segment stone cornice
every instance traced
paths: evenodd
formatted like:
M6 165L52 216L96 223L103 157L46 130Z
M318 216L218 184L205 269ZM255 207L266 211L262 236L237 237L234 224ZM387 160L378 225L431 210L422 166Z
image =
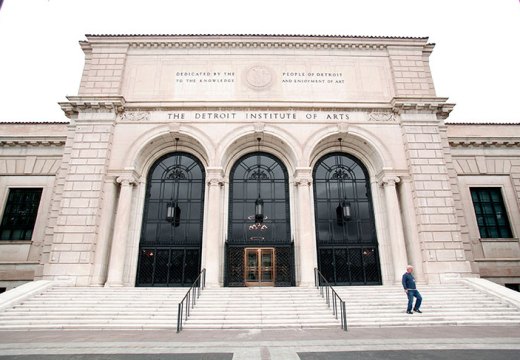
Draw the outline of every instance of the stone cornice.
M130 41L130 48L136 48L151 49L155 48L184 49L249 49L297 49L320 50L385 50L388 44L364 42L356 42L318 41L243 41L239 40L235 41L212 41L202 40L200 41Z
M65 137L56 138L42 137L32 137L29 136L25 137L0 137L0 146L5 147L15 147L19 146L26 147L60 147L65 145L66 139Z
M108 96L104 97L96 96L68 96L67 98L70 102L60 102L59 104L68 118L83 111L93 111L110 112L121 113L124 111L125 99L121 96Z
M252 111L282 111L286 110L311 111L345 111L375 113L375 118L382 113L390 115L393 111L392 105L387 102L375 102L371 103L353 102L295 102L291 101L285 102L280 101L276 102L270 101L179 101L157 102L149 101L151 102L125 102L124 111L134 112L159 111Z
M448 139L450 147L467 148L480 148L505 147L509 148L514 147L520 147L520 137L502 138L481 138L463 137L460 138L450 138Z
M282 49L343 50L347 49L366 50L382 50L389 46L417 46L430 48L434 45L427 43L428 37L345 36L288 35L242 35L238 34L230 35L177 35L173 34L151 35L87 35L88 42L80 42L82 48L88 49L87 43L104 45L115 44L128 44L133 48L171 48L175 49L234 48Z
M446 103L449 98L431 97L412 98L404 97L395 97L392 101L393 113L400 114L407 112L416 112L436 114L439 119L446 119L456 104Z

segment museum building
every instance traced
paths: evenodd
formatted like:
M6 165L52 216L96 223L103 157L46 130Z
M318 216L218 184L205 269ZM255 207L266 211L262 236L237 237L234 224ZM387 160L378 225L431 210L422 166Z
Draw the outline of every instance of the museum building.
M80 44L86 58L78 93L60 104L69 122L0 123L0 288L5 290L36 279L58 280L73 286L190 286L202 269L206 269L206 286L313 286L316 268L334 285L382 285L399 283L407 264L414 264L417 281L434 284L465 277L482 277L517 290L520 283L520 129L518 124L445 123L454 105L436 94L428 60L434 47L426 38L396 37L226 35L88 35Z

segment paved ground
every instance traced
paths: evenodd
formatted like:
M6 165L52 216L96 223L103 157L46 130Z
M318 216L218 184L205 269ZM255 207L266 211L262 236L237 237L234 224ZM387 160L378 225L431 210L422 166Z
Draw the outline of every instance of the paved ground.
M120 331L0 331L0 360L139 360L303 360L414 359L429 360L444 359L479 360L483 359L506 360L520 358L520 327L440 327L418 328L353 328L346 332L337 329L307 329L248 330L204 331L186 330L177 335L174 330Z

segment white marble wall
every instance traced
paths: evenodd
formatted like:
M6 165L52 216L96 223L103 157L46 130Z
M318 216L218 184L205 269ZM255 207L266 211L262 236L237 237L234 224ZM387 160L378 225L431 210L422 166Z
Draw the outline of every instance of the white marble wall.
M224 243L226 236L230 169L240 156L258 150L256 139L261 137L261 150L277 156L289 170L291 231L295 242L296 281L300 286L311 286L317 259L316 252L312 182L312 170L318 159L329 152L342 151L357 157L367 167L370 178L383 283L397 283L407 263L415 264L418 280L436 283L456 277L492 274L503 277L518 246L513 240L495 245L476 238L467 188L476 184L497 184L505 189L508 207L517 220L520 189L517 136L511 131L505 146L464 146L472 135L457 128L454 133L443 122L453 107L445 98L436 97L428 61L433 46L424 38L298 37L90 36L81 45L86 57L79 94L60 104L72 122L47 132L58 133L61 143L51 154L40 142L29 155L19 143L10 143L17 128L13 125L0 128L4 135L0 156L0 192L9 187L5 181L31 181L44 174L47 195L37 229L41 235L29 245L24 244L9 250L30 255L36 278L69 280L71 284L98 286L134 286L147 175L152 163L166 153L183 150L196 156L207 170L206 180L202 264L208 270L208 286L221 286L223 281ZM513 220L513 233L520 233L519 221ZM498 137L508 136L495 129Z

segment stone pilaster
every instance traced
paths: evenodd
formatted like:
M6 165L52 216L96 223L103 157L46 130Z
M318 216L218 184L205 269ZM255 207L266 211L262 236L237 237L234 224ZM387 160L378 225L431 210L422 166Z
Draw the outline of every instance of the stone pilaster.
M400 283L402 273L406 272L406 266L408 262L403 229L403 224L400 211L398 195L397 194L396 184L400 182L400 178L396 176L388 176L383 178L380 184L384 189L384 194L386 206L386 211L388 227L389 231L391 248L393 261L394 279L395 283Z
M130 212L132 200L132 191L136 180L131 174L126 174L117 178L117 182L121 185L114 228L114 231L111 248L107 280L105 286L123 286L123 277L126 254L126 244L128 236L128 230L130 226Z
M49 226L54 226L47 233L52 233L52 239L46 238L42 260L45 264L41 278L65 280L77 285L89 285L102 211L104 198L104 185L109 161L116 118L124 103L122 97L102 98L90 98L69 97L69 102L60 104L65 112L71 119L69 134L65 145L63 161L57 179L52 208L52 218Z
M311 210L313 208L312 193L312 168L300 168L296 170L294 183L297 188L297 196L298 201L296 206L297 212L297 227L298 231L297 246L299 250L299 255L298 259L299 267L295 273L300 273L299 286L308 287L314 286L314 269L317 265L316 243L313 226L314 222Z
M400 115L401 127L411 180L411 190L423 263L423 269L428 282L435 283L462 276L471 273L470 265L465 256L459 224L457 220L453 191L445 153L445 140L440 133L441 122L451 110L453 106L445 103L443 98L429 98L425 99L394 99L394 110Z
M115 179L111 178L107 178L104 185L104 205L102 211L100 226L96 244L94 261L91 280L90 284L93 286L103 286L106 281L108 266L108 258L110 254L111 239L112 235L114 219L116 213L117 195L118 197L117 188L118 186Z
M205 236L203 243L202 267L206 269L206 287L218 287L222 285L222 274L221 270L223 262L223 255L224 250L222 240L223 239L221 225L223 221L222 200L224 180L223 176L223 172L221 168L207 168L207 199L208 203L204 205L207 209L206 213Z

